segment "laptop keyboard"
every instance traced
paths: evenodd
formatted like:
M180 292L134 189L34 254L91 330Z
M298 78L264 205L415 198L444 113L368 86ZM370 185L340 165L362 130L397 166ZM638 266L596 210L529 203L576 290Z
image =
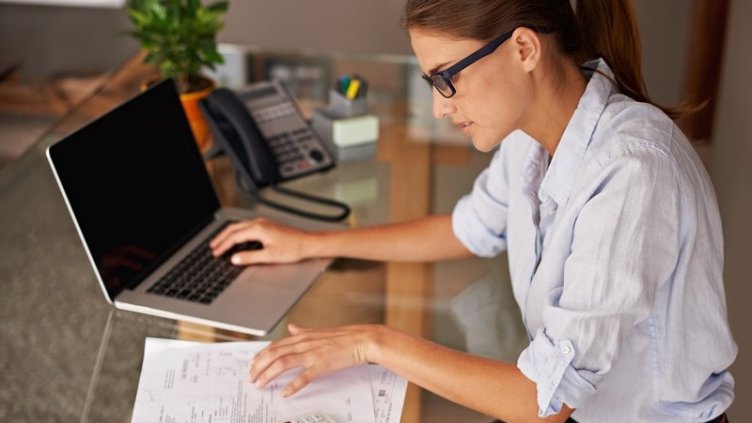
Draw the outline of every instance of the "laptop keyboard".
M209 236L177 265L147 290L147 292L203 304L210 304L239 274L244 268L232 265L227 254L220 257L214 257L209 246L209 241L225 227L222 226Z

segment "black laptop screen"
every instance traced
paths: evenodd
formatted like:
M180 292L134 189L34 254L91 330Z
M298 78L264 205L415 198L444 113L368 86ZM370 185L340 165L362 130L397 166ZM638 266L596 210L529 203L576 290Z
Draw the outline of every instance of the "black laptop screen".
M219 204L172 82L165 81L124 104L50 148L49 155L73 214L111 299L125 288L134 286L166 259L193 234L212 218Z

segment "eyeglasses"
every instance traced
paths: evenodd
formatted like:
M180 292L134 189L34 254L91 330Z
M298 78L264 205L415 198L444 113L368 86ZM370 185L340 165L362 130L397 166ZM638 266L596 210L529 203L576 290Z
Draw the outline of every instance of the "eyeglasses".
M480 59L492 53L512 35L513 31L509 31L480 48L446 70L434 73L430 75L420 75L431 87L435 88L444 98L450 98L456 94L456 90L450 80L458 73Z

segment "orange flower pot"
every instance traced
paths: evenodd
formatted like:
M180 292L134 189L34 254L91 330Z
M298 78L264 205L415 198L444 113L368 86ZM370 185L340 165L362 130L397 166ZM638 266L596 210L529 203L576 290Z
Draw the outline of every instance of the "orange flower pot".
M181 94L180 98L185 112L191 127L195 140L201 151L205 151L210 146L210 130L207 122L199 106L199 102L208 96L215 89L215 82L210 80L210 86L200 91Z

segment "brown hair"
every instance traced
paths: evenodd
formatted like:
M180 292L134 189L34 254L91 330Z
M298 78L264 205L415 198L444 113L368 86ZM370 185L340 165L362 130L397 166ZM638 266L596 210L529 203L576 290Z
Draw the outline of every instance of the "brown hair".
M641 41L631 0L577 0L576 13L569 0L407 0L403 24L406 29L421 29L435 31L459 38L468 38L488 41L518 27L524 27L543 32L550 31L554 33L562 52L580 63L601 57L608 63L614 75L613 82L621 92L638 101L654 104L674 119L698 109L689 107L670 108L658 105L649 99L642 72Z

